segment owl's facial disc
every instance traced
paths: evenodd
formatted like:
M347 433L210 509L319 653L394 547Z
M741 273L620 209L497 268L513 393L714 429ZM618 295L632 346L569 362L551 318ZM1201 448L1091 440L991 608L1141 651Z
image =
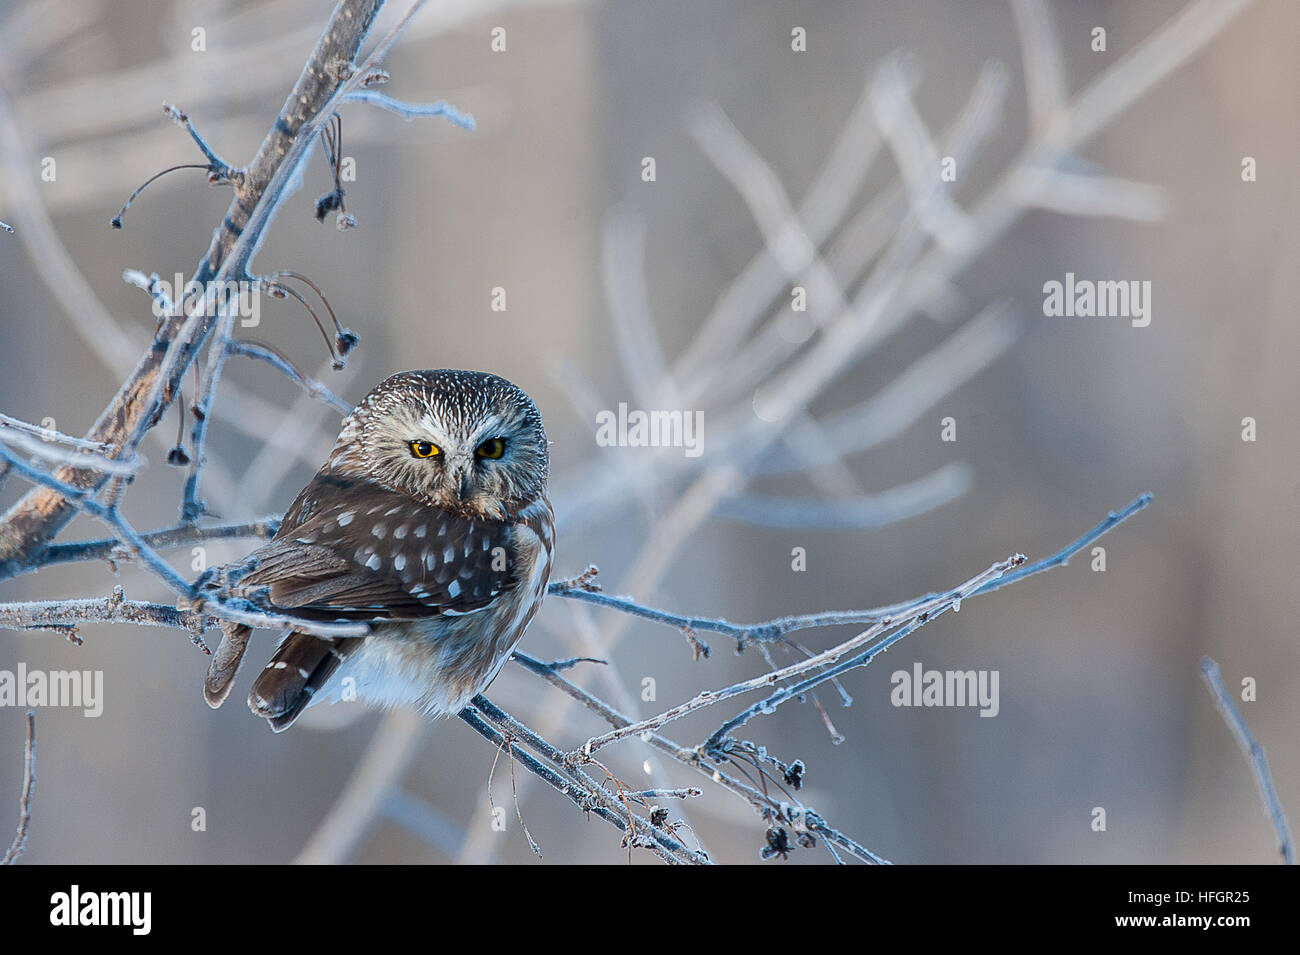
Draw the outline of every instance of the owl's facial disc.
M358 412L365 410L362 437L367 469L377 481L443 508L473 516L502 518L536 498L544 490L548 465L547 442L538 410L523 392L496 376L465 372L420 372L394 376L369 395Z

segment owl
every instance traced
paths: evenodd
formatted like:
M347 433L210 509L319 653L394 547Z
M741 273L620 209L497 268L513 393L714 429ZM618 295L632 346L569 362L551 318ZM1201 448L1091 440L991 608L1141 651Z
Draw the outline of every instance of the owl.
M276 733L288 728L308 704L354 697L380 706L413 705L432 717L455 714L493 681L545 598L552 562L555 517L546 494L550 452L540 413L528 395L507 380L485 372L430 370L398 373L376 386L345 420L328 460L289 508L275 537L240 562L218 568L203 585L206 593L315 621L363 621L372 627L365 637L328 638L289 631L252 686L247 703ZM204 684L205 700L215 708L227 698L252 632L247 626L226 624Z

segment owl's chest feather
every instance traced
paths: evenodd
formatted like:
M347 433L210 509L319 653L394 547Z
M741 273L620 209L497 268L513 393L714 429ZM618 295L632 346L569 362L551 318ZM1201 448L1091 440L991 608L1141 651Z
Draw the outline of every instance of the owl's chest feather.
M430 716L453 715L491 683L525 632L545 596L553 561L553 517L548 503L544 499L526 509L514 530L512 543L516 561L516 585L485 606L473 612L377 625L358 652L338 671L318 699L345 699L350 685L357 697L385 706L414 705Z

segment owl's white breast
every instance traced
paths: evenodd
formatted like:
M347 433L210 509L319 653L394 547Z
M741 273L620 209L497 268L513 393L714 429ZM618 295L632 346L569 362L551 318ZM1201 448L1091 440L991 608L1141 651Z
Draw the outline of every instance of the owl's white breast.
M385 707L411 705L434 717L456 714L493 681L526 630L546 594L553 558L553 528L549 503L543 499L520 514L527 522L515 525L513 532L521 582L485 607L469 613L434 617L416 621L377 625L359 649L345 661L314 697L312 703L358 700Z

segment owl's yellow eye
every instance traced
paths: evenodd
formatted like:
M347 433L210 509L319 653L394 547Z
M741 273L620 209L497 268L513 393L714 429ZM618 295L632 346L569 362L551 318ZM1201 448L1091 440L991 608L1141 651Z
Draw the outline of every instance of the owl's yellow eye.
M429 441L409 441L410 450L413 456L419 458L428 458L440 454L440 449Z
M476 449L476 454L480 457L490 459L498 459L502 457L505 449L505 443L503 439L499 438L493 438L485 441Z

